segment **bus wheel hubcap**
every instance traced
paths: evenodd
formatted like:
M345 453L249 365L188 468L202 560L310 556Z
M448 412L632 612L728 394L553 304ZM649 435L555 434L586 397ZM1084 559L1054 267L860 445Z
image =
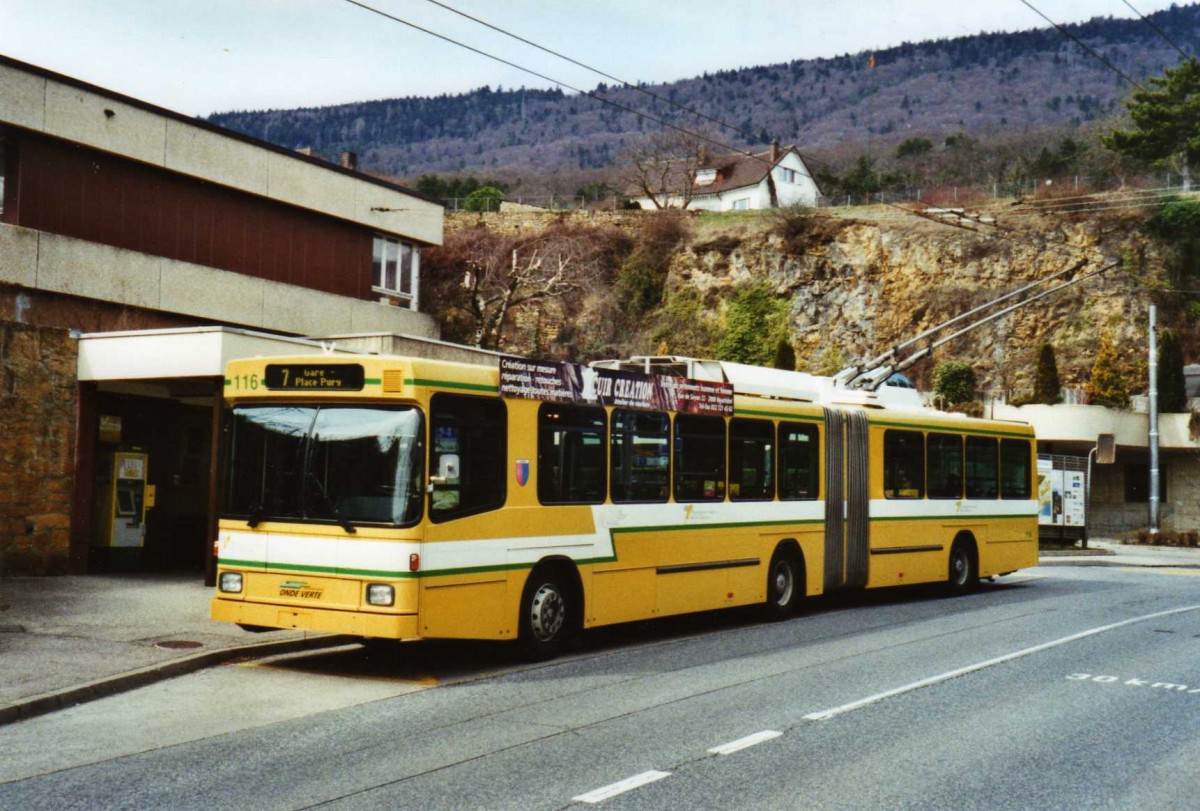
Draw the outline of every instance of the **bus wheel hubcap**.
M792 588L792 577L790 568L787 563L781 561L776 566L774 574L774 589L776 598L776 602L782 605L787 603L790 600Z
M565 615L565 605L561 595L556 587L552 584L544 584L538 589L533 598L530 613L531 631L538 640L547 641L554 638L563 626Z

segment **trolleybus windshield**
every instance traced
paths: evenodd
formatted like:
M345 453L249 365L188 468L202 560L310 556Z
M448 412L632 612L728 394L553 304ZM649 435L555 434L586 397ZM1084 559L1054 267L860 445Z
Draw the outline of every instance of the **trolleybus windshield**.
M423 423L421 412L411 407L372 407L255 405L234 408L232 415L227 483L223 513L226 518L245 518L252 526L263 520L338 523L352 533L354 523L412 525L422 517Z

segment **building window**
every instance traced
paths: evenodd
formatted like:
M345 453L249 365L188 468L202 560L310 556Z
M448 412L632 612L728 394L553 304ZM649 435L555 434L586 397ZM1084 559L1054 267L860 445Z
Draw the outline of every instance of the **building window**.
M1124 479L1125 499L1126 503L1149 503L1149 464L1129 463L1124 466ZM1159 471L1159 503L1167 503L1167 470L1166 465L1160 462Z
M783 182L793 184L797 182L797 174L795 170L788 168L781 168Z
M372 284L374 290L410 309L417 310L417 295L419 276L419 246L391 237L377 236L373 239Z
M732 201L731 206L731 210L747 210L749 207L750 198L743 198Z

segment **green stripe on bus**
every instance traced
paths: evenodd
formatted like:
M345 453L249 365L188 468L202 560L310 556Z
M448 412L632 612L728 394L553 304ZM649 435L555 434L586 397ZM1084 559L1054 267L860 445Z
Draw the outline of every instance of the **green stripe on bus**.
M735 408L734 412L734 416L753 416L770 417L794 421L823 423L825 420L823 415L807 415L763 410L740 408Z
M886 517L882 516L873 516L868 519L874 523L920 521L975 521L1013 519L1027 520L1037 518L1037 513L1029 514L1015 514L983 515L967 514L945 515L897 516Z
M364 378L364 385L382 385L382 378Z
M492 394L499 394L499 387L495 385L466 383L431 379L405 379L405 385L452 389L484 392Z
M247 569L263 569L269 572L301 571L317 574L342 575L351 575L367 577L388 578L411 578L418 575L407 571L395 571L360 569L349 569L330 566L320 566L307 564L287 563L282 563L269 564L264 561L252 561L220 558L219 565Z
M872 419L869 424L889 427L913 429L938 433L991 436L1029 440L1033 439L1032 433L1020 433L1018 429L1006 430L994 430L979 428L968 425L936 425L888 420L884 419Z
M622 527L610 528L610 532L614 537L618 534L667 532L685 530L690 531L716 529L769 527L792 526L806 526L824 523L824 519L802 519L798 520L782 520L743 522L711 523L690 523L670 525L657 525L634 527Z

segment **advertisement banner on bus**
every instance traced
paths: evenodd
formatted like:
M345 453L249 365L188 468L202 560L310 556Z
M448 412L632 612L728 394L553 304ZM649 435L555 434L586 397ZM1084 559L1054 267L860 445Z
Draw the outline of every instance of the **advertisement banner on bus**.
M558 402L594 404L653 410L666 410L684 413L729 416L733 414L733 387L729 383L592 368L570 363L509 358L500 358L500 394L504 397Z

